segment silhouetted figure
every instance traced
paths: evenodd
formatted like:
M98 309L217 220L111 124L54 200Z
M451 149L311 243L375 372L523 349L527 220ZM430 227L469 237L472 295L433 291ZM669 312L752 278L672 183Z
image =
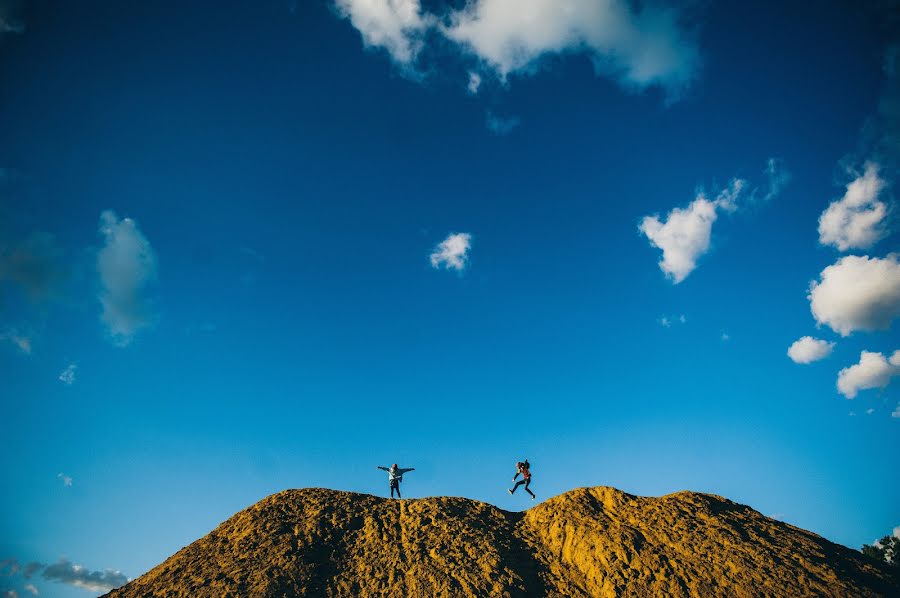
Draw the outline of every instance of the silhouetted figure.
M377 466L377 469L388 471L391 495L393 499L395 490L398 498L402 498L400 491L400 484L403 474L414 470L416 468L399 468L396 463L389 468Z
M535 495L529 488L531 478L530 465L527 459L523 462L517 462L516 467L517 471L512 480L516 482L513 488L508 490L509 494L513 495L515 491L520 485L524 484L524 488L531 496L532 500L535 500ZM516 479L521 473L523 479L517 482Z

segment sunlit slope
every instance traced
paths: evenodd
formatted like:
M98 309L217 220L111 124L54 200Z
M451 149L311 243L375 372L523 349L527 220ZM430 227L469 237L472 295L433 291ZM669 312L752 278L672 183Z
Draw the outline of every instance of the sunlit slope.
M360 494L318 489L289 490L271 496L230 518L209 534L181 550L160 565L109 595L126 597L163 596L258 597L309 596L719 596L879 596L898 595L899 586L889 571L851 550L717 496L686 492L655 498L636 497L608 487L576 489L549 500L523 513L511 513L474 500L442 497L397 501Z

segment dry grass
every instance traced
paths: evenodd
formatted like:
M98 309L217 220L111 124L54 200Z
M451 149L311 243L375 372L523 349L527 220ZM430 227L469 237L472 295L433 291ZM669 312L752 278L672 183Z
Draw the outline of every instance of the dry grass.
M717 496L686 492L655 498L635 497L609 487L576 489L521 513L510 513L478 501L444 497L397 501L353 493L316 489L291 490L272 495L236 515L144 575L109 595L119 597L182 596L188 597L401 596L899 596L900 586L889 570L851 550Z

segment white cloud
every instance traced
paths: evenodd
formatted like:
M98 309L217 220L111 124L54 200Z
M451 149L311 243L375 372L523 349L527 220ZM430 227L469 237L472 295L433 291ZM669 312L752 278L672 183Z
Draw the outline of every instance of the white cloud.
M505 135L509 133L520 124L520 120L518 117L512 116L505 117L488 111L486 114L486 125L489 130L495 134L500 135Z
M41 574L44 579L74 586L95 592L108 592L127 583L129 579L118 570L90 571L80 565L74 564L67 560L63 559L52 565L46 565Z
M812 313L818 323L827 325L842 336L847 336L857 330L883 330L889 328L893 320L900 315L900 264L896 253L883 258L871 258L867 256L846 256L820 272L820 280L811 282L808 296Z
M900 418L900 404L899 402L897 406L895 409L892 413L891 416L894 418Z
M430 262L434 268L438 268L442 267L461 271L466 267L468 259L468 254L471 243L471 235L467 233L451 233L448 237L436 246L430 257Z
M838 374L837 387L840 393L849 399L854 399L860 390L878 388L882 389L887 387L892 377L900 374L900 350L893 353L889 359L881 353L865 351L861 352L859 363L843 369Z
M16 330L8 330L0 333L0 341L5 341L10 343L17 347L23 354L30 355L32 352L32 341L31 337Z
M669 319L665 316L664 316L659 319L659 323L664 327L667 328L671 327L671 323Z
M24 586L25 590L31 594L35 596L41 595L40 594L40 593L36 586L30 583L29 583Z
M638 230L647 237L652 245L662 250L664 255L658 264L667 277L671 278L674 284L680 283L696 268L698 259L709 250L711 229L718 216L717 210L734 211L737 206L736 202L746 183L740 179L734 179L729 187L722 190L715 200L708 200L702 192L685 208L675 208L670 211L663 223L657 215L644 217Z
M867 249L886 236L885 218L888 212L888 206L878 198L886 186L885 180L879 177L877 164L867 163L864 173L848 184L845 195L839 200L832 202L820 216L818 230L820 243L824 245L833 245L841 251L852 249Z
M422 35L429 25L429 19L422 15L419 0L336 0L336 6L343 17L348 18L362 36L365 46L386 49L395 62L407 64L414 60L422 46Z
M685 315L683 314L679 316L679 321L683 324L687 323L687 319Z
M865 413L868 415L870 415L874 413L875 409L873 408L868 408Z
M805 336L792 343L788 349L787 354L795 363L802 364L808 364L823 359L831 354L835 343L813 338L809 336Z
M64 474L64 473L60 472L57 476L62 482L65 487L72 487L73 483L73 478Z
M730 340L730 338L731 338L729 334L725 332L723 332L720 337L721 341L726 342Z
M76 376L77 365L73 363L67 366L60 374L58 378L62 382L67 385L71 385L74 383Z
M476 0L468 3L464 9L451 12L448 21L441 29L444 35L478 58L502 79L513 73L526 74L532 72L541 58L551 55L583 53L591 59L598 74L612 77L626 87L641 89L656 84L676 94L691 82L699 66L699 53L693 39L680 24L681 15L675 10L644 4L638 11L632 3L622 0L599 2L595 0Z
M700 62L695 38L683 23L683 15L675 9L645 4L639 9L626 0L470 0L463 9L437 15L423 12L419 0L335 0L338 12L359 31L366 46L386 49L396 63L408 69L418 59L427 39L447 43L464 58L476 58L480 69L491 72L504 82L510 74L526 75L535 71L542 58L553 55L584 54L590 58L598 75L611 77L627 88L641 89L656 85L666 90L670 97L676 97L696 76Z
M782 160L775 158L769 158L764 172L767 178L768 188L762 199L764 201L768 201L779 195L784 188L791 180L791 173L786 169Z
M122 347L129 344L136 333L154 322L155 316L150 303L143 293L147 285L156 280L157 262L153 249L133 219L127 218L119 220L113 211L105 211L101 214L100 231L106 243L97 256L97 267L102 288L99 297L103 310L100 318L106 326L114 343Z
M478 73L474 72L469 72L469 81L467 87L468 92L473 95L477 94L480 88L482 81L481 77Z

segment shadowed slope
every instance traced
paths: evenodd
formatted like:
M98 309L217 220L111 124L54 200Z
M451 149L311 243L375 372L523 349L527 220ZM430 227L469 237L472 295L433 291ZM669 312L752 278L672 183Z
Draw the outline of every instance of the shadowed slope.
M317 489L291 490L272 495L238 514L146 574L110 594L119 597L146 596L592 596L643 595L703 596L802 595L867 596L890 595L900 589L888 571L856 552L717 496L684 492L657 498L636 497L608 487L575 489L522 513L509 513L482 502L459 498L439 497L399 501L359 494Z

